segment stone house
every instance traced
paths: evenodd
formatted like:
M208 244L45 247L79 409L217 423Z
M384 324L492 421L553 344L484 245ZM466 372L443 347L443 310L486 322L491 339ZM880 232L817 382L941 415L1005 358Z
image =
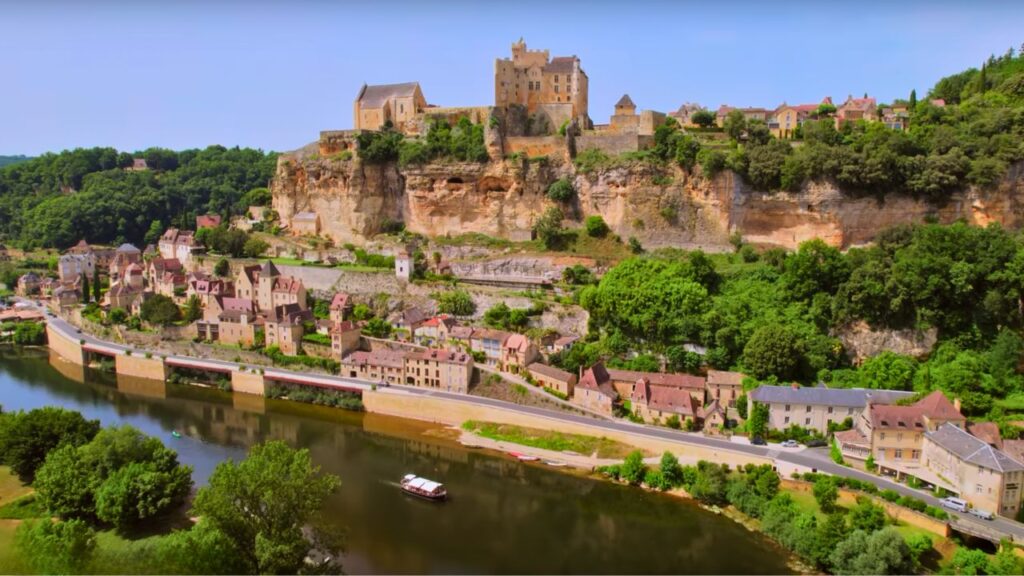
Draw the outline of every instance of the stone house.
M837 130L842 128L844 124L859 121L857 120L874 121L878 121L878 108L876 99L872 97L854 98L850 94L846 101L837 107L835 117L835 126Z
M710 404L703 409L704 427L705 431L713 432L717 431L726 425L728 419L724 408L717 400L713 400Z
M333 357L339 360L350 353L359 349L361 341L361 330L353 321L347 320L334 323L329 330L332 342L332 349Z
M640 380L645 380L652 385L677 388L686 390L698 400L698 406L704 405L705 379L702 377L686 374L635 371L610 368L606 370L619 397L628 398L632 396L636 385Z
M762 385L750 393L749 398L753 402L767 405L769 410L768 428L780 430L796 425L823 433L827 433L829 423L841 423L850 417L855 423L870 401L877 404L887 404L913 395L909 392L859 389L844 389L820 387L802 387L797 384L789 386L774 386Z
M470 340L470 347L473 352L479 352L484 354L485 358L485 363L490 366L496 366L501 362L503 354L503 347L506 341L512 335L504 331L486 328L477 328L473 330Z
M611 379L603 364L599 362L583 372L574 389L572 398L573 402L596 412L608 415L612 415L614 403L618 399L618 395L611 383Z
M380 130L389 122L399 131L404 131L407 125L413 122L417 116L428 107L418 82L407 82L398 84L378 85L363 85L355 100L353 110L353 125L356 130Z
M273 262L268 260L264 263L255 276L256 282L256 296L255 300L259 311L269 311L276 307L291 304L297 304L299 308L305 310L307 306L306 299L306 290L301 280L288 276L282 276ZM247 276L244 272L241 276Z
M474 328L470 326L464 326L456 324L449 329L446 337L446 341L451 348L460 348L464 350L471 350L471 342Z
M62 284L53 289L52 295L51 306L56 308L59 311L65 311L78 306L80 302L81 292L78 288L72 285L64 285Z
M589 80L581 66L580 59L575 56L549 58L549 50L528 50L522 38L511 46L512 59L495 59L495 106L501 109L507 109L511 106L520 106L525 108L528 114L543 117L552 131L556 130L566 121L574 120L582 129L590 126L588 107Z
M910 112L907 105L895 104L891 106L883 108L881 121L889 128L893 130L903 131L909 128Z
M242 268L237 275L235 283L235 292L237 297L251 300L255 302L258 297L258 278L261 265L250 265Z
M568 398L572 398L577 378L576 375L553 366L546 365L538 362L535 362L528 365L527 370L529 374L540 386L554 390Z
M738 398L743 392L742 382L745 377L742 373L726 371L709 370L707 376L706 382L707 392L706 396L708 401L713 401L717 400L722 405L726 407L734 407Z
M391 317L391 324L395 330L402 330L406 332L411 336L415 334L416 329L420 327L428 319L428 315L421 309L415 306L405 309L400 313L396 314Z
M124 243L115 250L114 256L108 267L108 274L112 283L118 281L126 269L133 264L141 265L142 261L142 252L132 244Z
M151 286L154 292L177 300L183 300L185 292L187 288L186 277L183 273L177 272L165 271L154 280Z
M395 266L395 273L397 278L405 281L409 281L413 272L413 264L412 259L408 251L403 248L396 253L394 258Z
M184 267L180 261L175 258L170 258L156 257L148 261L145 267L145 276L152 288L155 283L165 272L177 273L184 274Z
M721 105L716 113L716 122L718 127L723 127L725 119L733 110L738 110L743 114L747 121L756 120L763 122L767 124L772 112L764 108L755 107L743 108L736 108L726 105Z
M87 253L68 253L61 255L58 259L57 268L58 276L62 282L75 282L80 276L85 275L91 282L97 265L96 255L91 251Z
M33 272L28 272L18 278L15 292L21 296L30 296L39 292L40 282L40 277Z
M140 298L143 291L141 287L121 283L117 283L108 290L104 296L105 303L112 309L117 308L127 311L131 310L135 301Z
M230 280L212 277L201 273L189 274L187 281L186 297L189 298L195 295L199 300L200 304L205 308L209 306L210 302L218 297L229 297L234 295L233 285Z
M257 317L253 311L232 308L224 310L218 317L218 340L224 344L248 347L255 343Z
M330 320L336 324L343 322L352 311L354 307L352 300L349 294L344 292L337 292L332 298L329 308Z
M286 355L296 355L301 351L303 332L303 322L311 318L311 314L294 303L274 307L266 316L264 321L265 343L267 347L276 346Z
M565 351L571 349L574 344L579 340L579 336L569 335L556 338L548 351L552 353L556 353Z
M794 137L797 128L813 114L817 111L819 104L812 104L790 105L784 103L777 108L769 119L768 123L770 132L777 138L782 139L790 138ZM830 102L830 98L825 100Z
M158 249L162 257L166 259L176 259L185 264L191 263L192 255L202 251L202 247L195 240L194 232L190 231L182 231L175 228L169 228L160 238L158 244Z
M317 212L307 211L295 213L291 220L291 234L296 235L317 236L320 232L320 220Z
M340 362L340 375L344 377L357 378L377 382L386 382L392 384L403 384L405 353L388 350L378 350L373 352L361 351L355 351L342 358Z
M455 319L444 315L428 318L413 331L413 336L415 341L423 345L430 346L437 345L445 341L451 328L456 325Z
M1010 518L1016 518L1021 505L1021 485L1024 480L1024 464L1018 461L954 424L948 422L924 434L922 449L923 468L935 475L937 483L956 494L976 508Z
M501 361L501 367L503 371L518 373L540 357L539 350L527 336L520 334L512 334L507 337L502 345Z
M920 467L924 433L936 430L943 424L950 423L964 428L966 420L959 410L959 400L952 404L941 391L935 391L913 404L905 406L876 403L874 396L856 420L853 429L837 433L836 439L843 454L854 460L865 460L870 454L881 471L895 473L898 477Z
M633 391L630 397L632 409L637 416L648 422L666 420L674 415L683 423L687 418L698 424L701 419L701 404L694 397L689 390L679 387L658 385L654 385L646 378L641 378L635 384Z
M467 393L472 376L473 366L472 356L464 352L433 349L429 349L424 351L407 353L404 359L404 383L418 387L431 388L454 393Z

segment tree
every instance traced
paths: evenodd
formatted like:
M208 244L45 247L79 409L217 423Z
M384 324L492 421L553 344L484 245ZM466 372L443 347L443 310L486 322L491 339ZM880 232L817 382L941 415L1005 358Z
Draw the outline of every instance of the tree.
M369 320L363 329L362 332L368 336L376 338L385 338L389 337L392 331L392 326L385 320L381 318L375 317Z
M17 529L15 535L15 545L20 556L25 559L35 572L46 574L64 574L83 573L85 568L89 564L96 546L96 534L84 521L76 520L53 522L47 518L35 521L25 521Z
M178 530L158 540L155 565L160 566L161 571L171 574L243 574L247 569L245 563L241 561L234 544L226 535L215 528L207 521L201 520L188 530Z
M986 572L993 575L1002 575L1021 574L1024 568L1021 561L1014 552L1014 547L1012 542L1004 540L1000 543L999 551L989 559L988 565Z
M750 338L743 352L743 364L755 378L763 379L769 376L775 376L782 380L794 379L798 374L804 350L802 344L796 335L788 328L778 324L770 324L757 329Z
M152 324L165 325L170 324L181 319L181 311L171 298L161 294L155 294L142 304L140 314L142 319Z
M31 481L49 453L56 448L64 445L77 446L88 442L98 433L100 426L97 420L86 420L80 413L54 407L45 407L26 412L19 412L4 415L4 424L0 429L0 460L11 468L24 481Z
M918 100L917 99L916 89L912 89L909 98L909 108L912 113L916 109Z
M646 470L646 466L643 460L643 455L641 451L635 450L628 454L621 468L621 477L630 484L638 485L643 481Z
M958 547L950 563L950 567L953 569L955 574L964 575L979 575L988 573L989 565L988 555L980 550L963 547Z
M610 230L608 226L600 215L593 215L586 218L584 225L588 236L599 238L603 238L608 234Z
M542 242L547 249L553 249L561 243L562 231L562 221L564 216L561 210L557 207L551 207L546 210L540 218L533 224L533 232Z
M859 497L856 505L849 511L848 516L852 529L856 530L860 530L870 533L882 529L885 525L887 517L883 508L872 503L870 499L863 497Z
M767 435L767 427L769 415L768 405L764 404L755 403L749 420L747 422L747 428L751 437L760 438L765 438Z
M702 108L702 109L695 111L690 117L691 122L703 128L709 128L715 124L716 120L715 114L706 109Z
M698 463L698 472L695 482L688 489L692 497L706 504L716 505L723 504L726 500L727 479L724 469L717 464L702 461Z
M832 477L822 476L817 479L813 486L813 493L816 501L823 512L827 513L831 513L835 510L838 497L838 489L835 481Z
M245 242L242 251L245 256L251 258L255 258L263 255L269 247L268 243L259 238L251 235Z
M92 279L92 295L93 301L97 302L101 302L101 293L102 285L101 287L99 268L97 265L93 270Z
M911 552L903 538L894 528L887 528L870 534L862 530L857 530L837 545L830 557L833 567L833 571L837 574L910 574L914 568L914 560Z
M858 383L861 387L874 389L911 390L913 386L913 382L917 367L917 363L913 358L897 354L891 351L887 350L864 361L857 373L858 377Z
M736 400L736 406L737 412L741 419L746 420L748 415L748 399L747 395L743 392Z
M555 181L548 187L547 194L548 198L555 202L564 203L570 202L575 196L575 190L571 180L566 176Z
M185 309L183 318L185 322L191 323L202 318L203 310L197 295L193 294L186 301Z
M660 471L665 481L672 487L677 487L682 485L683 481L683 471L676 456L667 450L663 454L660 463Z
M785 259L782 281L795 299L808 300L821 291L833 295L850 276L850 267L840 251L819 239L802 242L797 251Z
M90 302L91 294L90 290L89 281L86 275L83 273L79 276L81 283L81 294L82 302L86 303Z
M169 462L132 462L120 468L103 481L95 493L96 515L99 519L120 528L127 527L157 516L181 504L192 487L191 468L179 466L174 455Z
M158 242L164 231L163 223L158 219L152 221L143 238L145 244L150 245L156 245Z
M723 131L733 140L738 142L746 130L747 126L746 118L742 111L734 109L727 114L723 122Z
M303 558L314 545L302 531L310 525L317 531L317 521L325 500L341 485L337 476L321 473L319 467L312 463L308 450L294 450L279 440L253 446L246 460L236 463L230 460L220 463L210 477L208 486L201 489L195 499L194 512L226 536L233 544L251 572L296 573L303 565ZM337 543L320 542L329 550L337 552Z
M14 326L13 343L19 345L40 345L45 343L46 339L46 329L45 324L33 322L20 322Z
M450 314L456 316L470 316L476 312L476 305L469 293L462 290L453 290L440 293L434 297L438 304L438 311L443 314Z
M216 264L214 268L214 272L217 276L222 277L226 277L230 275L230 264L227 258L221 258Z

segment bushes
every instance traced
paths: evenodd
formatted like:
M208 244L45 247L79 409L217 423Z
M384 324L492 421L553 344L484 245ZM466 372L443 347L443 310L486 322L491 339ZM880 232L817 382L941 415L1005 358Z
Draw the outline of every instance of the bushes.
M266 397L274 399L287 397L288 400L318 405L340 408L355 411L360 411L364 409L360 395L355 393L333 390L328 390L312 387L288 384L273 384L268 386L265 393Z
M453 290L432 295L438 304L438 311L443 314L450 314L456 316L470 316L476 312L476 305L469 293L462 290Z
M274 364L282 366L299 365L322 369L328 372L336 374L339 370L340 365L338 361L328 358L315 357L304 355L292 356L284 354L277 345L268 347L263 351L264 355L271 359Z
M553 201L561 203L568 203L575 197L576 193L571 181L568 177L563 177L552 183L548 188L547 193L547 197Z
M593 215L586 218L584 225L586 231L589 236L597 238L604 238L611 230L600 215Z

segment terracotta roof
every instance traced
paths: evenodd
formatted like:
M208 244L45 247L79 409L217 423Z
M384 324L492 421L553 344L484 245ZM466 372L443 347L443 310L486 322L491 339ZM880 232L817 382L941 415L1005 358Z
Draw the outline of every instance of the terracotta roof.
M530 372L534 372L543 376L564 382L567 382L573 379L576 375L558 368L537 362L531 364L527 367Z
M935 391L910 406L885 405L871 404L869 410L872 428L891 429L925 429L924 417L935 420L962 420L963 416L959 412L941 391Z
M553 57L550 62L543 67L543 72L548 73L571 73L574 69L574 64L578 59L574 56L567 57Z
M646 379L641 379L636 384L632 397L632 402L647 405L649 409L695 417L697 417L699 409L698 405L689 391L683 388L669 386L653 385Z
M418 86L418 82L408 82L406 83L379 85L364 85L357 98L357 102L359 102L363 108L381 108L390 98L412 96L415 92Z
M440 349L429 349L424 351L408 353L405 357L411 360L424 360L465 365L473 362L471 354L461 351L452 351Z
M564 347L572 344L579 340L578 336L569 335L560 337L554 341L553 346L559 346Z
M1001 435L998 425L993 422L979 422L975 423L968 423L967 428L968 432L978 438L990 445L998 449L1002 448L1003 441Z
M1002 451L1018 462L1024 462L1024 439L1007 439L1003 441Z
M216 299L223 310L237 310L253 312L256 309L253 301L249 299L230 297L220 297Z
M499 342L499 345L503 345L507 339L512 335L508 332L486 328L478 328L473 330L472 336L472 340L495 340Z
M300 323L311 314L303 310L298 303L290 303L283 305L275 306L267 315L267 323L288 323L295 324Z
M329 327L329 332L333 334L336 333L342 333L360 329L356 323L350 320L340 322L336 323L332 323L330 329Z
M652 385L667 386L679 388L686 388L696 390L703 390L705 385L705 379L701 377L688 374L632 371L630 370L608 369L607 372L612 380L619 382L635 382L641 379L647 379Z
M708 370L707 381L709 385L728 386L741 386L745 375L741 373L728 371Z
M459 339L464 340L471 339L474 331L473 327L467 326L453 326L449 332L449 337L453 339Z
M196 216L196 225L197 229L202 228L215 228L221 225L222 219L219 214L209 214L205 215Z
M252 265L248 266L244 266L242 270L243 275L253 284L257 283L261 266L259 265Z
M525 335L519 334L511 334L505 341L503 346L509 349L513 349L519 352L525 352L531 344L530 340Z
M286 292L290 294L296 294L300 292L303 287L301 280L290 276L288 277L278 277L275 282L272 289L273 292Z
M978 466L1002 472L1017 471L1024 471L1024 463L1019 462L962 429L950 423L945 423L936 430L924 434L927 438L964 461Z
M341 360L341 364L349 364L375 366L380 366L394 368L402 368L404 364L405 353L397 351L383 350L369 352L365 351L357 351L353 352Z
M870 449L870 442L864 434L855 428L851 429L834 433L836 440L843 444L850 444L868 448Z
M616 394L610 382L610 377L607 370L600 362L585 370L577 385L580 388L599 391L610 398L615 398Z
M351 306L351 299L349 294L344 292L337 292L333 297L329 308L333 310L338 309L345 309Z

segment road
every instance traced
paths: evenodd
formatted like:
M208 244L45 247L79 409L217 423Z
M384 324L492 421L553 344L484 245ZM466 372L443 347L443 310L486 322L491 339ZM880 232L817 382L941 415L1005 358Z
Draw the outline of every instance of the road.
M726 439L618 420L601 420L582 415L511 403L495 399L399 385L377 389L382 392L429 396L493 407L553 419L578 423L610 431L626 432L657 439L751 455L811 468L823 473L854 478L874 484L881 490L892 489L902 494L919 498L933 506L940 506L939 499L929 492L914 489L886 478L837 464L831 460L827 449L786 449L776 445L758 446L733 442ZM330 386L352 390L370 390L377 383L351 378L262 367L212 359L198 359L185 356L165 355L166 359L174 363L212 370L229 372L243 368L263 368L265 378L315 381L316 385ZM1024 542L1024 524L998 516L993 521L986 521L967 514L947 510L956 524L984 532L996 531L1016 542ZM82 332L62 318L45 312L50 325L70 338L84 340L86 348L116 354L132 349L134 353L145 353L145 351L101 340Z

